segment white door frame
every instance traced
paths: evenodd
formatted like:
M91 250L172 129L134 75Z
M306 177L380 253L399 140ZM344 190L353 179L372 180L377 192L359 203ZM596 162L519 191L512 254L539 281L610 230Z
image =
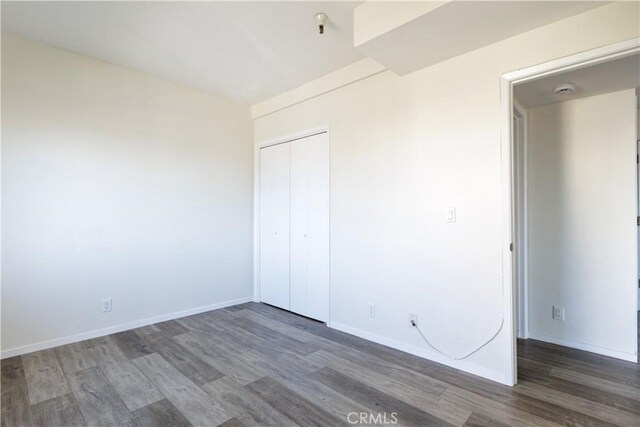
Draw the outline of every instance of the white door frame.
M509 334L506 347L506 354L507 366L505 383L514 386L517 382L516 310L517 304L513 276L513 258L510 246L513 242L513 164L512 160L513 144L513 85L571 70L587 67L632 55L640 52L640 38L635 38L579 53L530 67L507 73L501 76L500 82L501 114L502 208L502 241L503 245L502 258L502 282L506 303L504 309L505 328Z
M637 127L640 126L640 122L636 122L636 150L637 155L636 168L636 195L637 199L636 201L637 217L640 218L640 128ZM638 246L639 244L637 261L638 267L637 296L637 303L636 307L639 312L640 310L640 222L639 224L637 233L638 237ZM640 91L638 88L636 91L636 102L639 95L640 97Z
M513 116L516 127L514 131L515 140L514 145L514 176L521 185L516 191L514 186L513 200L514 204L514 220L513 229L519 231L514 236L514 275L517 303L516 329L518 338L527 339L529 334L528 315L528 210L527 203L528 199L527 146L527 111L514 100Z
M326 133L329 140L329 150L331 151L330 125L324 125L319 127L298 132L265 141L255 144L254 149L254 170L253 231L253 302L261 302L260 291L260 161L261 149L266 147L291 142L300 139L324 133ZM326 323L330 327L331 311L331 297L329 297L329 304L328 317ZM329 286L329 293L331 296L331 280Z

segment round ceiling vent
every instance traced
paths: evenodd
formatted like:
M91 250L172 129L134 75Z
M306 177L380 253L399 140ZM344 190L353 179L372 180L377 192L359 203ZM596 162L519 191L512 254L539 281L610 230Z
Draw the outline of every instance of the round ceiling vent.
M566 95L574 92L576 88L576 85L572 83L566 83L557 86L554 88L554 92L559 95Z

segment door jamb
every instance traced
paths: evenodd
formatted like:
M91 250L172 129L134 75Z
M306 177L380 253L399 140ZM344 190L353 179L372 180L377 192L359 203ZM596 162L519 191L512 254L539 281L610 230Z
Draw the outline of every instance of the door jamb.
M620 42L557 59L541 64L503 74L500 79L501 119L502 209L502 283L506 303L504 307L504 316L506 329L509 334L505 348L506 352L506 368L505 383L512 386L517 383L517 358L516 325L515 319L516 307L513 273L513 257L509 247L513 241L513 166L512 162L513 130L513 85L562 72L586 67L632 55L640 52L640 37Z
M514 100L513 112L518 127L513 131L518 134L516 139L519 149L514 151L514 167L513 174L521 183L521 193L514 189L514 230L519 230L514 235L514 278L516 282L517 312L517 324L518 338L527 339L529 334L528 301L528 188L527 155L528 151L527 144L527 110ZM522 154L515 158L518 153ZM515 216L517 211L519 215Z

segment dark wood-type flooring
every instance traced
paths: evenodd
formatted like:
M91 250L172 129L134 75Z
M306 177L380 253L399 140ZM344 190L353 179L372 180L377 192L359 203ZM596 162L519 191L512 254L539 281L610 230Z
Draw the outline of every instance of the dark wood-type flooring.
M364 413L368 422L381 424L397 421L398 425L521 426L574 426L640 426L640 372L638 365L532 340L519 342L519 383L514 389L328 328L322 324L263 304L249 303L8 359L2 361L2 426L112 425L117 426L249 426L256 425L287 426L323 426L348 425Z

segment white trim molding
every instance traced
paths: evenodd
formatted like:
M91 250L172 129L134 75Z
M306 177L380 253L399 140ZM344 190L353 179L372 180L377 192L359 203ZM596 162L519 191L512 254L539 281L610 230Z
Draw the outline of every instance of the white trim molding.
M517 281L516 285L518 290L517 295L518 300L517 327L519 334L518 338L527 339L529 327L528 304L528 164L528 151L527 140L528 130L527 126L528 120L528 112L514 100L514 117L518 123L518 128L513 131L518 133L516 139L520 148L513 153L519 157L514 159L514 175L521 184L520 191L514 191L516 209L519 213L518 217L514 216L514 229L519 229L520 235L514 235L514 254L517 258L517 264L514 264L514 276Z
M504 293L506 303L504 309L505 326L509 336L505 350L507 363L507 373L506 384L513 385L517 384L517 373L516 312L517 302L515 296L513 273L513 259L510 245L513 241L513 165L512 158L513 106L513 85L559 73L582 68L626 57L640 52L640 38L634 38L550 61L545 63L510 72L502 75L500 81L501 118L502 202L502 277Z
M134 321L105 328L54 339L6 350L0 351L0 359L8 358L77 342L109 335L157 323L180 318L245 303L252 301L252 297L245 297L221 302L186 310Z
M454 361L442 355L424 348L405 343L365 331L337 322L332 322L330 326L331 328L389 347L435 362L479 376L499 383L506 384L503 372L500 370L491 370L462 360Z
M529 331L529 338L554 344L585 351L601 355L636 363L637 361L637 356L638 355L617 350L593 345L576 341L566 340L562 338L537 333Z

